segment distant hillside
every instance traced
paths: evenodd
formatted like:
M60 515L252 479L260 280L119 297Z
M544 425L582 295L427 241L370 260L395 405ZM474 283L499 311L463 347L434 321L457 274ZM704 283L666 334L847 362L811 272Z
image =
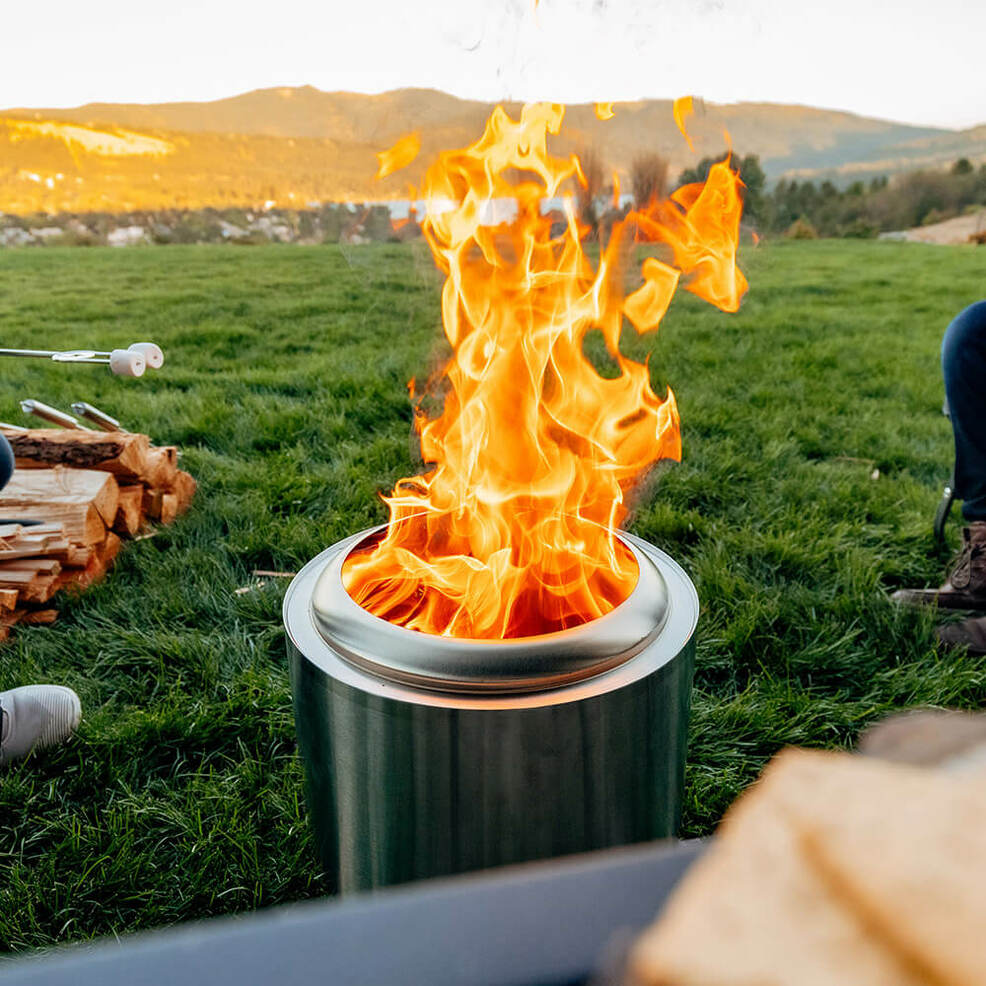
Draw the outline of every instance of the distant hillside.
M305 87L260 90L213 102L155 104L89 104L75 109L0 110L0 210L11 212L251 205L272 201L285 206L319 200L399 197L420 180L426 165L438 150L466 144L478 135L493 104L463 100L433 90L405 89L377 95L326 92ZM707 106L690 125L700 155L719 152L727 129L738 152L759 154L769 177L834 177L842 179L947 163L958 157L986 158L986 126L960 132L910 126L808 107L749 103ZM599 122L591 105L569 106L564 137L556 145L560 153L593 144L624 180L635 156L653 150L668 156L674 173L695 161L673 123L670 100L616 103L614 119ZM383 182L375 183L376 153L412 129L422 132L422 152L412 165Z

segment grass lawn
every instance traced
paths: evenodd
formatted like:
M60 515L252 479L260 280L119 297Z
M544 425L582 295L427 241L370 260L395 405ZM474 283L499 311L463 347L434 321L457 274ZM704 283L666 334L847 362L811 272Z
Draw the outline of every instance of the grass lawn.
M85 398L161 442L178 443L201 488L192 513L153 539L128 546L105 583L65 606L55 627L23 629L0 652L0 689L43 679L72 685L81 695L86 715L75 741L0 772L0 951L8 952L295 900L322 893L295 749L280 607L283 584L236 597L255 567L293 570L331 542L385 518L375 494L412 469L411 413L404 384L433 365L438 349L438 279L422 246L0 251L0 327L5 346L113 346L147 338L163 345L169 364L143 381L119 380L97 368L68 368L27 361L0 362L0 419L20 421L17 399L34 396L61 406ZM741 258L753 286L739 315L729 317L688 295L677 298L658 337L628 341L627 352L651 352L655 383L674 385L683 419L684 462L661 472L642 497L631 528L678 557L696 581L702 602L684 825L685 835L707 834L735 795L782 745L846 746L866 724L898 708L923 704L975 707L986 701L986 659L936 654L930 614L894 610L885 597L893 586L934 583L943 569L929 533L934 506L951 464L950 430L942 416L938 348L945 325L960 308L986 295L986 250L832 241L766 245Z

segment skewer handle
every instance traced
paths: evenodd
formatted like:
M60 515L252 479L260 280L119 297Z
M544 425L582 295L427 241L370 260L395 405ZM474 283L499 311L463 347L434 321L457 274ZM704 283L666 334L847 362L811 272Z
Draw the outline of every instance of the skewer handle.
M65 428L76 430L91 430L80 424L74 417L37 400L27 399L20 402L21 409L23 413L35 416Z
M92 422L105 431L123 432L120 422L108 414L85 402L74 402L71 406L73 413Z

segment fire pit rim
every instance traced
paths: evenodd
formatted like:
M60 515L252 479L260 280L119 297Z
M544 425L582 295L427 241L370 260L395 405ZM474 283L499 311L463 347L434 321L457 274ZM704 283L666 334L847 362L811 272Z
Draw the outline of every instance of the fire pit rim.
M365 611L345 592L341 582L341 563L356 546L381 528L372 528L339 541L311 560L293 580L284 598L284 624L293 642L307 657L333 677L371 694L462 708L487 708L502 703L505 707L534 706L584 698L628 684L670 662L693 633L700 609L693 583L672 558L644 540L620 531L620 538L634 554L642 573L652 572L654 577L643 584L660 591L660 606L645 605L637 613L637 631L622 649L612 647L605 655L584 652L560 668L544 664L544 648L556 658L580 639L592 649L592 630L617 613L622 620L629 611L620 612L634 596L602 618L555 634L501 641L478 641L432 636L396 626ZM452 667L451 678L414 669L394 669L386 653L353 654L331 613L318 614L315 598L327 577L330 581L332 605L338 602L357 618L359 627L382 631L377 638L388 641L385 652L414 641L425 651L444 646L443 656L464 657L482 651L484 673L495 678L463 679L461 668ZM640 631L649 614L650 624L646 631ZM514 654L513 669L504 659ZM542 652L530 656L532 646ZM520 670L520 679L508 674ZM524 667L525 658L534 665Z

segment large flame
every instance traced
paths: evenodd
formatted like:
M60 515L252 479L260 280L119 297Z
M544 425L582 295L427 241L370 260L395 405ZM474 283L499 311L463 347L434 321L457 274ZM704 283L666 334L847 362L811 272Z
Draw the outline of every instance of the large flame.
M574 208L568 203L565 231L556 236L540 204L583 179L578 159L550 156L546 139L560 131L564 109L559 105L531 104L514 120L497 107L479 140L465 149L442 153L426 174L425 199L446 204L445 212L432 207L422 225L437 264L445 275L441 317L453 354L443 370L444 407L435 417L418 410L416 426L428 472L399 482L389 498L390 522L383 539L346 560L343 577L348 593L371 613L414 630L467 638L506 638L551 632L598 618L622 602L636 585L637 563L614 534L626 514L628 494L651 465L661 458L680 459L679 419L671 389L663 400L652 391L648 367L619 353L624 315L641 333L657 328L678 283L725 310L735 311L747 284L735 264L741 206L739 179L726 162L714 165L706 183L681 187L667 201L644 204L614 226L595 269L584 249ZM643 286L625 296L625 262L635 241L662 242L668 262L649 255L642 264ZM603 377L582 350L587 333L599 329L620 374ZM514 199L517 218L499 226L489 225L493 200Z

